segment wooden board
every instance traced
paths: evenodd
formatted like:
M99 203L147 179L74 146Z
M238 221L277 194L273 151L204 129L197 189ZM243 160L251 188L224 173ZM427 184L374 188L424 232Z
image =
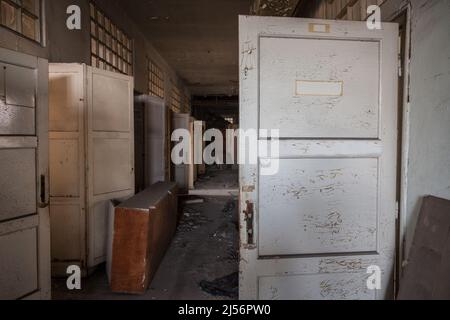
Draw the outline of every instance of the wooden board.
M156 184L132 198L118 206L115 211L114 233L111 276L111 288L113 292L136 294L144 294L152 280L170 244L176 230L177 216L177 189L175 183L161 183Z
M403 277L400 283L399 300L446 300L450 299L450 201L430 196L424 199L409 258Z

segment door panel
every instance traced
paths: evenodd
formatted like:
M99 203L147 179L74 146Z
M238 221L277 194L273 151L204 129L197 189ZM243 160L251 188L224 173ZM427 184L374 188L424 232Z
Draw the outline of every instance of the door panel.
M397 108L397 42L398 28L396 24L383 24L382 30L368 30L364 22L331 21L293 18L253 17L241 16L240 21L240 79L241 95L240 123L243 130L278 129L280 153L268 157L263 149L268 139L262 132L259 138L259 164L243 164L240 173L240 216L241 234L240 299L382 299L392 297L394 261L395 252ZM367 285L368 266L378 266L381 271L381 290L370 290ZM265 168L268 163L278 163L279 171L267 176ZM317 25L324 26L324 32L314 32ZM269 136L272 142L278 138Z
M130 181L130 177L132 173L132 163L130 163L130 143L129 139L108 139L102 138L93 140L93 167L94 195L98 195L120 191L130 189L132 184Z
M0 167L4 170L0 184L0 188L2 191L0 195L0 201L2 208L0 215L0 221L7 220L36 213L36 172L35 149L15 149L11 150L7 149L0 150Z
M379 80L380 64L379 60L380 42L364 41L260 37L261 89L261 100L260 104L261 128L280 128L280 137L285 138L299 137L306 138L378 138L379 120Z
M357 299L371 300L375 298L375 292L368 290L366 285L367 277L366 273L346 273L342 274L305 275L282 277L262 277L259 281L259 290L260 294L259 299L266 300L335 300L350 299L359 300Z
M96 94L92 97L93 101L92 109L93 111L93 130L96 131L119 132L130 132L131 127L130 122L131 118L129 112L123 112L125 108L129 107L129 102L132 96L130 96L129 83L128 79L113 78L106 75L94 73L92 77L93 92Z
M1 284L0 299L16 299L38 290L38 259L36 242L38 232L36 227L28 229L20 230L13 233L2 235L0 233L0 255L2 258L0 265L0 273L6 277Z
M5 135L35 135L35 110L31 108L9 105L6 104L2 101L0 101L0 134Z
M49 97L50 113L49 128L51 132L58 132L62 133L69 132L79 132L80 126L80 100L82 96L82 88L80 88L81 83L80 74L74 70L73 73L66 72L52 73L50 82L49 83L49 90L51 93Z
M36 86L36 70L29 68L11 65L5 65L5 80L6 102L7 104L12 105L26 107L35 107Z
M79 165L81 157L79 147L79 142L76 136L72 139L50 139L50 165L51 171L50 180L51 178L50 193L53 198L76 198L80 197L80 182L79 175L81 174Z
M83 254L82 245L85 238L82 232L84 228L79 227L85 223L84 215L79 203L76 203L76 198L71 205L68 201L58 203L53 200L50 207L51 221L51 247L53 259L57 258L58 261L75 261L80 261Z
M259 252L260 256L309 255L366 252L375 252L377 248L377 199L378 163L377 159L281 159L280 164L280 169L278 174L271 176L261 176L259 184L260 193L259 212L260 217Z

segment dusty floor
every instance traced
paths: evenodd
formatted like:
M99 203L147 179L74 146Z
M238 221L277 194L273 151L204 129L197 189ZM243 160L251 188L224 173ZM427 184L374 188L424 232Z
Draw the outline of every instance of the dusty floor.
M82 291L68 291L65 284L65 280L53 280L53 299L60 300L80 300L93 299L98 300L113 299L156 300L187 300L230 299L237 298L238 245L237 214L237 197L230 196L212 196L204 197L204 203L185 205L183 209L184 215L172 244L163 261L154 279L148 292L142 296L131 296L111 293L103 265L90 278L82 280ZM237 171L227 170L209 170L207 174L198 181L197 188L203 190L237 189L238 182Z

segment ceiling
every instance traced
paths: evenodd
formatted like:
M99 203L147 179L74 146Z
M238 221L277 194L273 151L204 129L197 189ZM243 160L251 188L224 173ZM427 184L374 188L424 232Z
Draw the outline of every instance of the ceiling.
M122 4L129 14L141 27L155 47L159 52L177 72L188 87L193 95L236 95L238 91L239 62L238 57L238 14L248 14L253 0L123 0Z

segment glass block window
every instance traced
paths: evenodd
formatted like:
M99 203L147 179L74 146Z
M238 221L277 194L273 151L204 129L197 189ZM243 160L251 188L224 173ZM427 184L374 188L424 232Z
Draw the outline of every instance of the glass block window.
M176 113L180 113L182 109L182 99L179 88L172 84L171 106L171 110Z
M191 104L190 97L188 95L184 94L184 112L186 113L190 113L191 111Z
M0 12L1 20L0 22L2 26L19 33L25 37L38 42L42 41L41 40L41 0L0 0Z
M165 94L164 85L165 83L164 78L164 74L161 68L157 65L151 60L149 58L148 62L149 84L149 93L151 96L158 97L164 99Z
M92 3L90 5L91 27L91 65L98 68L128 75L133 75L133 49L132 40L119 28L101 11Z

